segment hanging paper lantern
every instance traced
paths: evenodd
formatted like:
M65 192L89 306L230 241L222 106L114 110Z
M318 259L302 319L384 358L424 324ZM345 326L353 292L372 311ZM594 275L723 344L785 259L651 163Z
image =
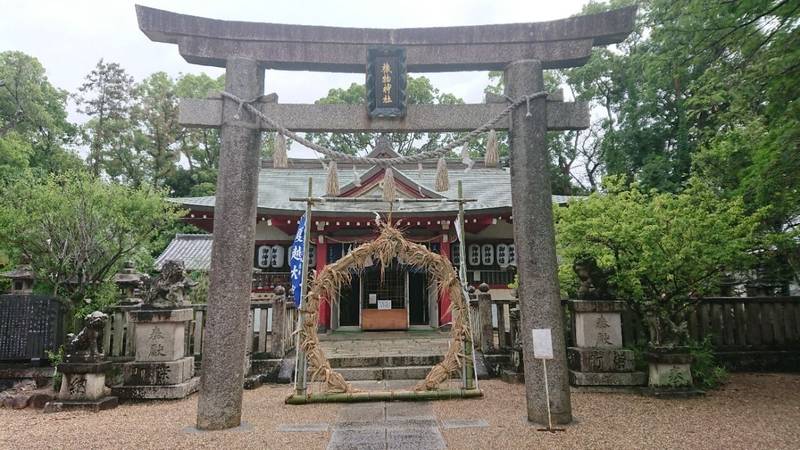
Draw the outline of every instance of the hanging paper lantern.
M480 244L471 244L468 249L468 262L470 266L479 266L481 262Z
M498 244L496 248L496 257L497 263L501 268L505 268L509 266L510 262L509 257L508 244Z

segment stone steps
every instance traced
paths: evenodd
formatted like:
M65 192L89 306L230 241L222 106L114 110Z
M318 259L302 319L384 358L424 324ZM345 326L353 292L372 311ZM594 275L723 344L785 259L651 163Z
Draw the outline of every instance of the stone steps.
M386 367L417 366L432 366L441 362L443 358L443 354L436 354L432 355L392 355L370 356L332 356L328 358L332 368L364 368L369 367L373 368Z
M342 375L347 381L369 381L392 380L423 380L433 366L398 366L396 367L367 367L339 368L335 370Z

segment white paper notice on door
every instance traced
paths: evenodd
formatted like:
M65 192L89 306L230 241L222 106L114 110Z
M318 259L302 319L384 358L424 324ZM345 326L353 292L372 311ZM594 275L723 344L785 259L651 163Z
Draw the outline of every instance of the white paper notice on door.
M378 305L378 309L381 310L388 310L392 309L392 301L390 300L379 300L377 301Z
M377 294L369 294L369 296L368 300L369 304L373 305L377 303Z
M551 329L547 328L548 329L533 329L532 333L534 352L534 358L541 359L554 359L553 350Z

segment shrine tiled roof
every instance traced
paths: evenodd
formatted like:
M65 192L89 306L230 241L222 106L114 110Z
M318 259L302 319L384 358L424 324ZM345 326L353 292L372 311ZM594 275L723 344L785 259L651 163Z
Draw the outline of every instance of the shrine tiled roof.
M160 271L164 263L169 260L179 260L184 262L186 271L207 271L210 269L211 251L213 239L213 235L209 234L176 234L176 236L162 253L155 261L155 268Z
M307 197L309 177L313 180L313 196L321 197L325 195L326 170L320 167L291 167L287 169L262 168L259 176L258 203L259 213L301 213L305 208L304 202L291 202L289 198ZM511 197L510 170L506 168L491 168L476 166L467 171L462 168L449 171L450 190L436 193L438 197L457 199L457 181L462 180L464 197L477 200L464 204L467 212L511 210ZM394 170L404 179L412 183L421 196L429 197L435 184L436 168ZM330 203L314 204L314 211L334 215L340 214L345 215L369 213L386 206L380 203ZM394 206L394 213L433 214L458 211L457 203L401 203ZM176 198L170 200L190 209L211 210L215 205L215 196ZM339 164L339 186L352 185L356 175L347 165ZM564 204L571 200L569 196L553 195L553 203ZM362 169L357 172L362 181L373 171ZM380 187L376 186L367 196L380 195Z

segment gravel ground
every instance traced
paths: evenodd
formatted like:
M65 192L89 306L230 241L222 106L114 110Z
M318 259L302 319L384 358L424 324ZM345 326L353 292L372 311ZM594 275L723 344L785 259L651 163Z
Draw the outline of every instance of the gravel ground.
M572 398L573 414L576 422L566 427L566 432L554 434L536 431L537 426L527 424L523 385L491 381L480 383L486 394L483 399L433 403L438 420L450 419L481 418L489 422L489 428L472 428L442 431L450 449L480 448L512 449L517 448L593 448L636 449L653 448L758 449L800 448L800 374L734 374L729 383L721 390L709 392L705 397L677 400L655 399L632 394L573 393Z
M686 400L660 400L628 394L604 394L574 393L572 399L576 423L568 426L566 432L557 434L538 432L525 419L524 386L495 380L480 382L486 394L483 399L433 402L433 407L439 421L451 419L485 419L491 426L482 428L440 429L450 448L726 448L798 448L800 444L800 374L736 374L724 389L709 393L706 397ZM97 414L73 412L44 415L41 411L29 409L18 411L0 408L0 448L326 448L331 432L279 432L279 424L303 424L336 423L341 405L286 406L282 403L290 388L283 386L263 386L253 391L245 391L243 416L249 428L207 433L187 432L186 428L194 424L197 396L181 401L128 404Z
M338 405L289 406L284 404L284 399L291 392L288 385L262 387L244 392L243 420L247 423L248 428L213 432L189 432L186 428L195 425L197 394L180 401L163 401L120 405L115 409L98 413L72 412L45 414L38 410L27 409L18 411L0 408L0 449L38 448L81 449L93 448L162 449L206 448L309 448L324 449L328 442L331 432L278 432L278 424L333 423L337 417Z

